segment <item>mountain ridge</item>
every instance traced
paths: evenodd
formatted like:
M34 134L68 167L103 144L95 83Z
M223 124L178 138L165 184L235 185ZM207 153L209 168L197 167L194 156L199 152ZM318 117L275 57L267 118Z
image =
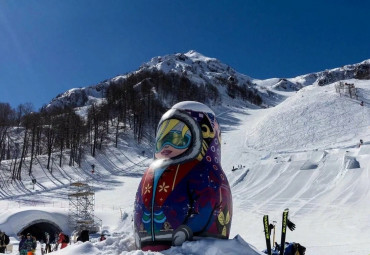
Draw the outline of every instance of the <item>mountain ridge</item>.
M102 100L104 100L107 89L110 85L126 79L130 76L134 75L147 71L151 72L158 71L168 74L176 74L182 77L188 78L192 83L198 86L203 85L210 85L216 87L221 96L228 94L232 97L225 86L233 86L233 89L243 87L254 90L262 97L262 101L271 96L275 96L281 91L298 91L303 87L315 84L322 86L342 80L353 79L370 79L370 59L356 64L352 64L324 71L306 74L291 78L273 78L260 80L238 72L234 69L215 58L207 57L193 50L186 52L154 57L149 61L145 63L137 70L124 75L119 75L101 82L95 85L79 88L74 88L58 95L47 104L44 108L63 107L71 107L73 108L87 106Z

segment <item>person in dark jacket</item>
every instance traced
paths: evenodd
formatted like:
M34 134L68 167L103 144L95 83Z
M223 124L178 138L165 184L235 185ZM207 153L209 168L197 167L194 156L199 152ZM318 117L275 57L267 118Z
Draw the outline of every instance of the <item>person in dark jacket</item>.
M24 247L23 249L24 243L26 240L26 238L23 234L22 236L21 234L20 239L18 250L20 255L26 255L27 253L27 251Z
M87 230L82 230L80 234L77 239L77 241L79 241L84 242L89 241L89 231Z
M5 233L5 232L0 231L0 253L5 253L6 247L9 243L9 238Z
M27 233L26 238L22 244L22 246L20 246L21 254L27 254L27 252L31 252L29 251L35 252L37 244L36 241L36 239L32 237L30 233Z

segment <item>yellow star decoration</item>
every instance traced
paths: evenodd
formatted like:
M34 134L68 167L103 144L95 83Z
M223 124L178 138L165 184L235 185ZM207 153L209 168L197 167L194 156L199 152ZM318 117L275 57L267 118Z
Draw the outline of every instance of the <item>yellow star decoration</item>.
M152 186L151 187L149 183L145 188L145 190L144 194L149 193L150 193L150 188L151 190Z
M218 219L219 223L223 226L222 233L223 236L226 236L227 232L227 228L226 226L230 221L230 215L228 211L226 215L226 217L222 211L221 211L219 215L218 214Z
M163 192L167 192L167 190L169 187L169 185L166 185L164 181L162 185L159 185L159 189L160 187L159 192L165 191Z

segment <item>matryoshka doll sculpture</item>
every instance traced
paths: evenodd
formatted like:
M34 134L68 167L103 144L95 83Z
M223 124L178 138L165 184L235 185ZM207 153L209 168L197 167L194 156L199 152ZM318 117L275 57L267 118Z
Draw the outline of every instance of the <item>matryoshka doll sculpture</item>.
M177 103L162 116L157 128L155 150L155 159L144 174L137 191L135 203L134 216L135 242L138 249L157 251L168 249L171 245L178 246L186 241L197 240L207 237L225 239L229 237L232 214L232 197L228 181L221 167L221 134L220 127L212 110L202 103L190 101Z

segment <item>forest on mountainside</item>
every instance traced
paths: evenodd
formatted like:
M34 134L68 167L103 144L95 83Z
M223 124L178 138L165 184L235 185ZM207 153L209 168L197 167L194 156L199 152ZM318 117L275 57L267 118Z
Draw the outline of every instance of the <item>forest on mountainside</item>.
M181 101L191 100L211 104L220 104L222 100L217 88L213 84L198 85L193 83L185 76L174 73L165 74L161 71L152 71L145 70L128 75L125 79L111 80L109 85L105 92L105 99L98 103L88 106L87 116L81 116L76 113L75 109L69 106L55 107L44 107L35 112L31 103L21 104L14 109L7 103L0 103L0 167L4 169L5 165L1 165L2 161L7 160L6 170L10 171L12 180L22 180L22 169L27 171L31 176L35 158L40 155L47 155L47 170L52 171L51 163L53 159L52 154L57 155L59 167L67 163L71 166L80 165L85 153L89 153L94 157L97 150L103 150L108 138L112 139L116 147L120 135L124 132L131 132L139 144L142 140L146 131L149 137L154 137L156 126L160 118L167 109L174 104ZM244 86L239 87L232 81L226 81L226 92L232 98L237 97L260 105L262 101L256 91Z

